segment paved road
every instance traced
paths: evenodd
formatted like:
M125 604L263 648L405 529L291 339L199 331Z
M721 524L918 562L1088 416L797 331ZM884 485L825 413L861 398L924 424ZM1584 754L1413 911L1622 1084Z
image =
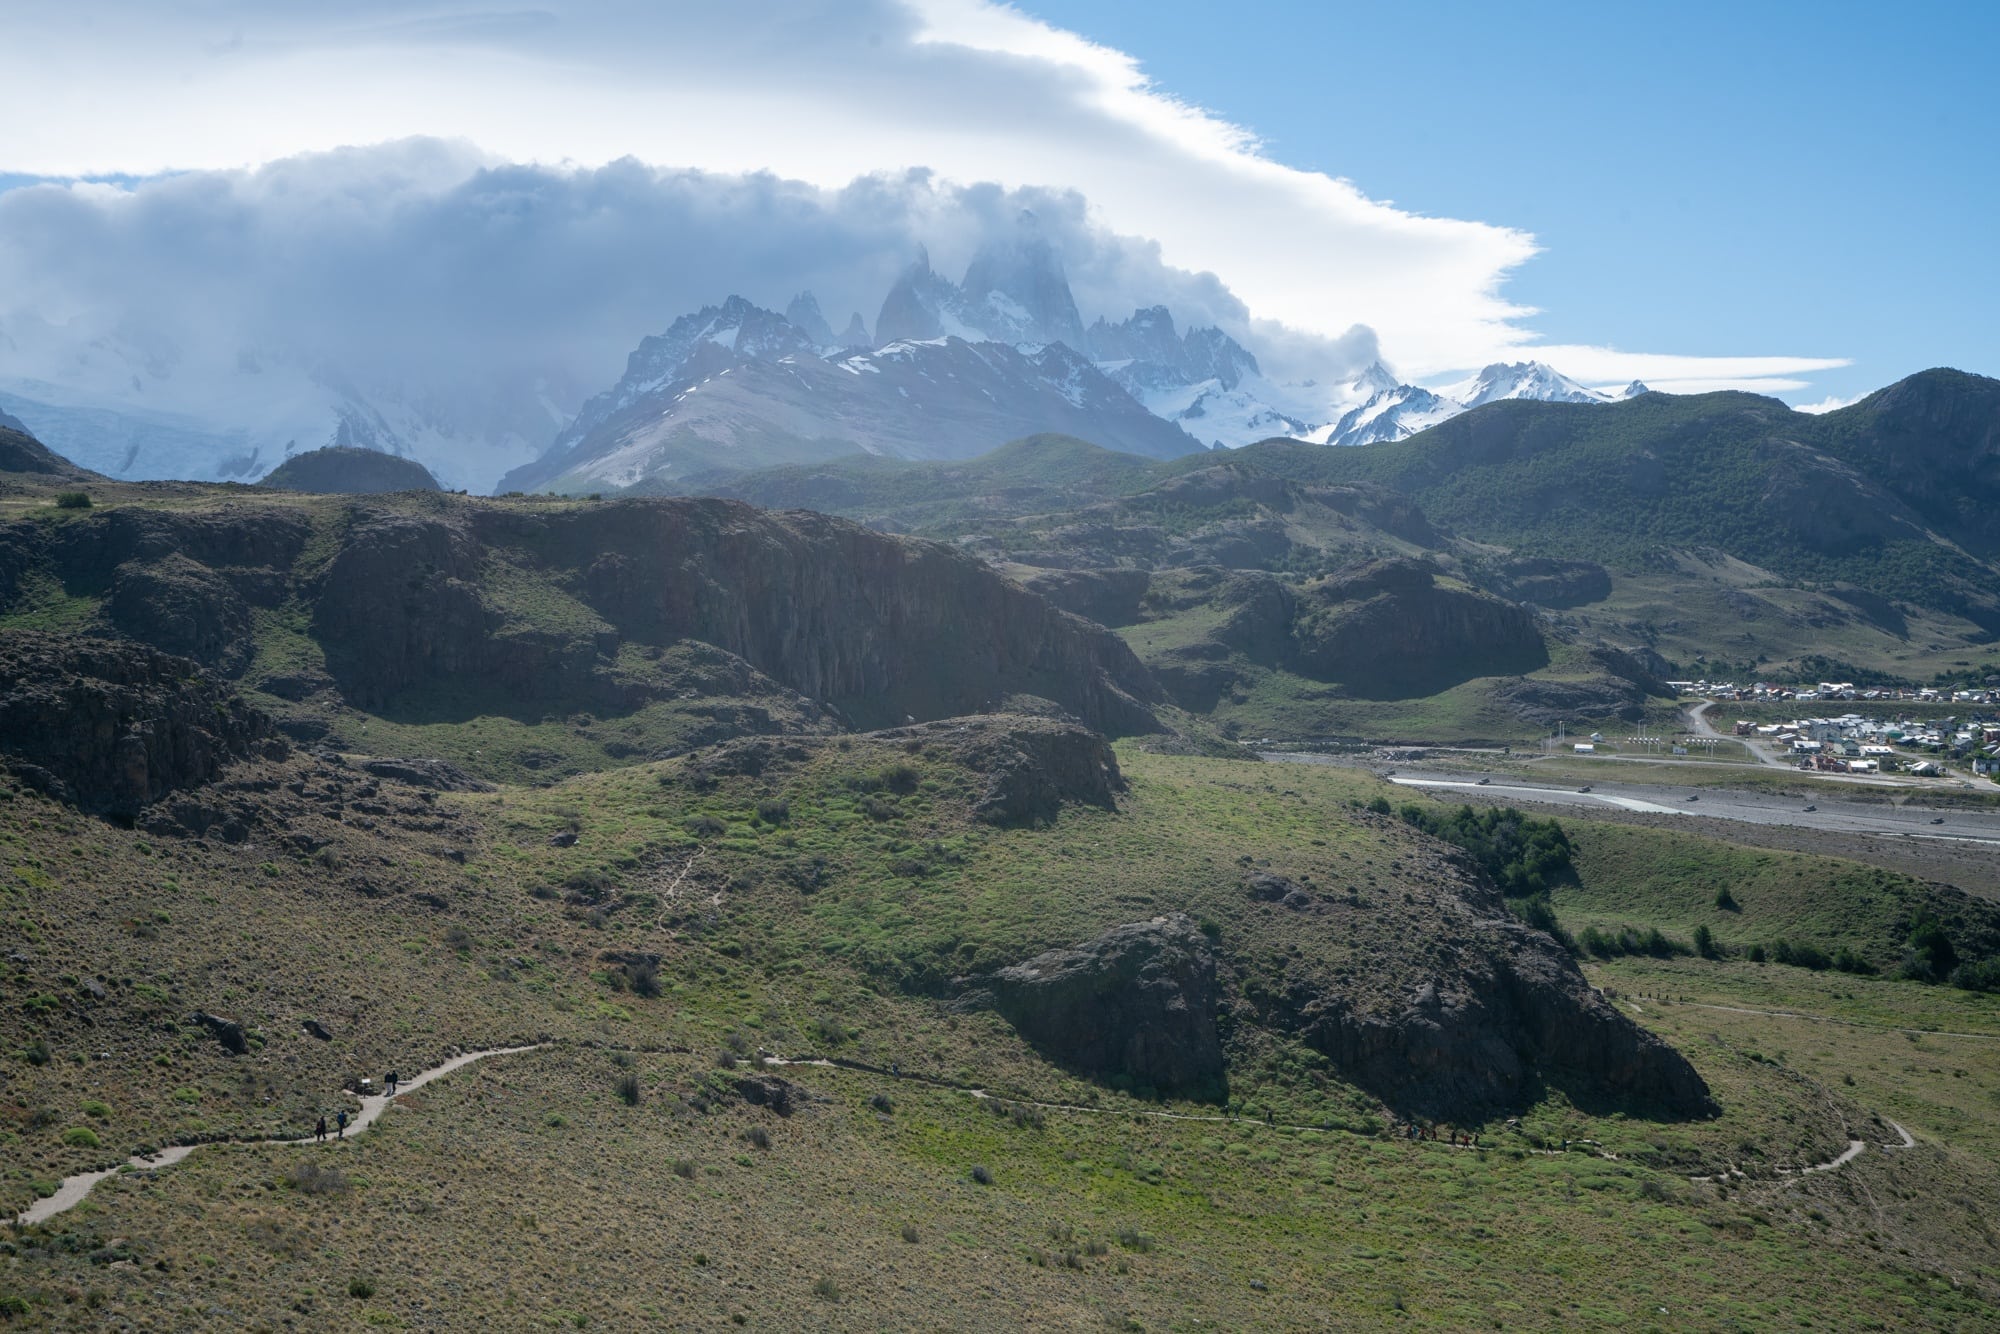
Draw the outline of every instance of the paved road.
M1723 736L1714 727L1708 717L1708 711L1714 707L1714 701L1705 701L1691 708L1687 714L1699 735L1713 738ZM1750 739L1743 739L1742 743L1747 751L1763 765L1784 769L1790 767L1774 757L1761 745Z
M1608 806L1648 814L1685 815L1858 834L1901 837L1986 845L2000 852L2000 812L1923 807L1914 801L1904 807L1854 802L1823 792L1805 800L1755 792L1609 781L1595 781L1587 794L1570 785L1534 784L1510 774L1483 774L1476 772L1398 772L1390 781L1444 795L1458 791L1514 801L1584 808ZM1326 764L1343 762L1337 757L1271 752L1263 756L1270 761Z

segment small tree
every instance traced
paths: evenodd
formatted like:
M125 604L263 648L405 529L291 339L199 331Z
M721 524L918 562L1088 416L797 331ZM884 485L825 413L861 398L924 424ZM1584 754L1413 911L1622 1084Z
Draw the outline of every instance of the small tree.
M1701 958L1714 960L1721 957L1721 952L1714 938L1711 928L1705 923L1695 927L1693 939L1696 952Z

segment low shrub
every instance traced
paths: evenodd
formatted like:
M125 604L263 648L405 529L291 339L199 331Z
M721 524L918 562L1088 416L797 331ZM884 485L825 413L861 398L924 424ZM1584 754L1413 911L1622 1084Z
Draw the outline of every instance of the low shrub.
M61 509L83 509L92 507L92 500L88 493L80 491L69 491L58 494L55 501L56 506Z
M338 1168L325 1168L310 1159L297 1162L285 1175L284 1184L291 1189L307 1195L339 1197L347 1194L351 1188L347 1177Z
M356 1276L350 1280L347 1290L350 1297L364 1300L373 1296L377 1289L372 1281L364 1277Z
M625 1073L614 1082L614 1093L626 1106L635 1106L640 1102L642 1093L639 1077L636 1073Z
M762 1125L753 1125L744 1132L743 1138L754 1147L760 1150L768 1150L771 1142L767 1131Z
M94 1131L87 1127L77 1126L64 1131L61 1137L63 1143L71 1147L95 1149L100 1147L100 1139Z
M992 1185L993 1179L990 1169L983 1165L974 1165L970 1171L970 1178L974 1183L982 1185Z

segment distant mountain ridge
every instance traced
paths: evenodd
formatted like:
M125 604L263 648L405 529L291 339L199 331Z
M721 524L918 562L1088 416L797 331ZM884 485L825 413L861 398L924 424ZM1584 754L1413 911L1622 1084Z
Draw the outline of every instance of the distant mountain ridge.
M591 399L545 457L505 475L499 490L676 491L692 476L869 454L909 459L964 459L1021 436L1052 430L1087 438L1125 452L1166 459L1203 448L1191 435L1153 414L1067 343L970 342L956 334L890 342L871 350L820 346L783 316L733 296L723 304L677 320L665 334L642 341L618 384ZM877 325L898 328L893 310Z
M1450 389L1436 392L1403 383L1378 360L1351 378L1279 384L1265 375L1255 355L1217 326L1182 327L1165 304L1142 307L1120 322L1100 317L1085 328L1057 250L1024 221L1018 234L975 252L960 282L939 273L922 250L893 282L878 311L872 342L858 312L838 337L810 293L799 293L781 315L738 295L675 320L664 332L641 340L618 383L588 399L542 457L505 475L500 490L683 490L697 476L825 461L846 454L941 460L969 458L1015 437L1051 433L1076 436L1113 449L1159 458L1284 436L1339 446L1400 439L1483 403L1523 398L1565 402L1613 401L1540 363L1495 364Z

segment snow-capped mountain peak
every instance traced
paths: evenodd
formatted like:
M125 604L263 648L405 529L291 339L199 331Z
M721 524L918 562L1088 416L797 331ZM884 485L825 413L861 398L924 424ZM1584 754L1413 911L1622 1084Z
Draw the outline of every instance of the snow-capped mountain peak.
M1436 393L1467 408L1508 399L1529 399L1542 401L1590 403L1607 401L1606 397L1582 385L1540 361L1496 363L1487 366L1470 379L1439 388Z

